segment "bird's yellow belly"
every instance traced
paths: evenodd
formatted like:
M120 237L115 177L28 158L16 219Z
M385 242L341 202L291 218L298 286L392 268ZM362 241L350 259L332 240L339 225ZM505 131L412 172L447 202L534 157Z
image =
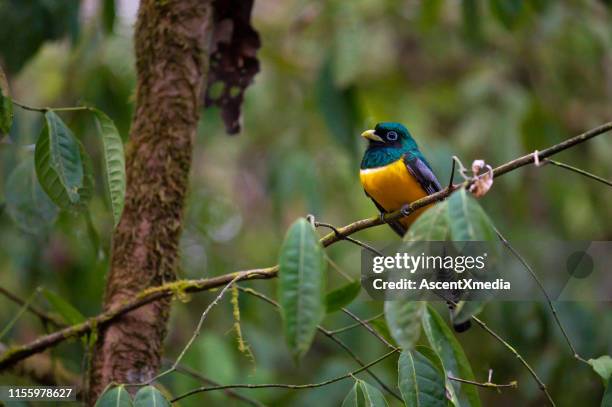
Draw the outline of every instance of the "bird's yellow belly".
M402 159L386 166L369 169L364 169L360 170L360 179L363 186L368 195L372 198L388 212L391 212L399 209L403 206L426 196L427 194L415 178L408 171ZM399 221L407 227L416 219L425 208L421 208L411 215Z

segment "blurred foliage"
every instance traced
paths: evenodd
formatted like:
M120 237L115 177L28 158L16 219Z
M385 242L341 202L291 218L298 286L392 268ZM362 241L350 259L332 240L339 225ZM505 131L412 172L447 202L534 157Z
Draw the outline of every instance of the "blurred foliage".
M253 23L261 35L261 71L245 95L243 132L239 137L228 138L216 111L203 111L193 158L191 188L182 242L181 276L192 278L213 276L241 269L275 264L286 228L297 218L309 213L338 226L376 213L364 195L357 176L360 155L359 132L382 120L401 121L411 130L443 184L448 180L453 154L468 162L481 157L493 166L545 147L609 120L612 109L612 29L609 1L452 1L356 0L352 1L256 0ZM132 114L135 77L131 40L135 1L79 1L75 0L1 0L0 9L0 63L7 73L12 96L20 102L41 106L92 105L109 114L126 141ZM22 187L9 178L14 167L29 172L33 143L43 126L39 116L16 108L10 136L0 142L0 202L6 203L0 215L0 285L26 298L40 284L53 291L87 316L99 313L108 259L92 248L86 222L81 217L61 212L54 227L45 227L57 214L43 206L27 209L38 221L24 229L15 225L10 207L21 204L10 192ZM283 340L281 317L272 306L240 293L242 335L252 350L254 361L238 351L229 301L224 301L207 317L203 334L184 359L185 364L220 382L314 382L346 373L357 366L332 342L318 335L297 369ZM612 240L612 191L587 179L552 166L521 169L496 180L490 193L479 202L508 240L545 239L574 240ZM602 382L590 369L573 360L544 303L489 303L481 316L533 364L560 406L599 405L603 392ZM543 405L542 394L517 359L476 328L458 336L477 379L484 381L490 368L495 382L518 380L519 389L497 392L478 389L484 406ZM608 303L561 303L558 310L580 352L592 358L611 353L612 314ZM306 390L257 389L242 392L271 405L339 405L354 384L342 381L326 387ZM166 345L168 358L176 357L190 336L201 311L216 294L202 293L174 306ZM610 179L611 138L604 136L562 154L557 158ZM63 118L93 157L96 177L101 177L104 157L90 116L64 112ZM113 222L110 204L98 190L89 206L104 252L108 253ZM365 361L373 360L386 349L367 332L357 328L339 336ZM356 278L359 273L360 250L345 242L326 250L338 268ZM28 341L45 331L33 316L26 314L11 330L11 342ZM83 351L77 341L62 345L51 353L75 371L81 370ZM180 406L239 405L218 391L183 399ZM164 378L164 385L177 395L201 384L186 376L175 374ZM364 318L378 314L384 305L361 297L351 304L351 310ZM397 383L397 358L390 358L373 369L386 383ZM360 238L377 242L396 238L385 227L361 232ZM327 314L323 325L336 328L352 323L344 314ZM9 321L19 307L0 298L0 322ZM277 281L249 282L251 286L275 298ZM328 291L344 286L347 280L330 267ZM23 379L3 375L2 383L23 383ZM53 305L39 298L38 305L53 311ZM96 189L105 184L97 178Z

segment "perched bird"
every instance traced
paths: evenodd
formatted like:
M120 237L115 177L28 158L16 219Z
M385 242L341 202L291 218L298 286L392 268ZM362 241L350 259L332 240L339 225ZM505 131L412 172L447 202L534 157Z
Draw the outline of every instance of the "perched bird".
M367 196L370 197L382 214L395 211L421 198L441 190L441 187L429 164L419 149L417 144L404 125L393 122L384 122L376 125L374 130L368 130L362 133L362 137L368 139L368 146L362 159L360 171L360 179ZM422 212L426 210L427 206L415 211L408 216L388 223L399 236L404 236L410 226ZM458 276L451 270L438 270L437 278L443 281ZM454 329L458 332L462 332L468 329L471 325L469 320L462 323L453 323ZM455 307L456 298L452 297L447 303L450 310L452 320Z
M441 187L428 162L420 151L416 142L406 128L401 124L393 122L384 122L376 125L375 129L364 132L360 135L368 140L368 146L361 163L360 178L366 194L383 214L400 209L414 201L441 190ZM405 234L410 225L427 207L423 207L408 216L389 223L392 229L401 236Z

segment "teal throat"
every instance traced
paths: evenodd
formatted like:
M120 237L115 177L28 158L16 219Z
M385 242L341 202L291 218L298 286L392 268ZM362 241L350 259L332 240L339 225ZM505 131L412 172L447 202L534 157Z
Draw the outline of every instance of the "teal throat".
M407 154L409 159L417 157L426 163L427 162L421 153L413 140L406 140L401 143L401 145L381 145L369 146L362 159L360 168L363 169L382 167L392 163L396 161L406 154Z

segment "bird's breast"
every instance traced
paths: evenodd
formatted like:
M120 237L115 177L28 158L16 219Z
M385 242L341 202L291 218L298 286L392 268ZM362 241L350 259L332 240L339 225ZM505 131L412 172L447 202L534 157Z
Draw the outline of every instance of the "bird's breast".
M403 205L408 204L427 195L419 183L409 172L403 160L404 159L400 159L386 166L360 170L360 179L363 186L368 195L372 198L388 212L400 209Z

